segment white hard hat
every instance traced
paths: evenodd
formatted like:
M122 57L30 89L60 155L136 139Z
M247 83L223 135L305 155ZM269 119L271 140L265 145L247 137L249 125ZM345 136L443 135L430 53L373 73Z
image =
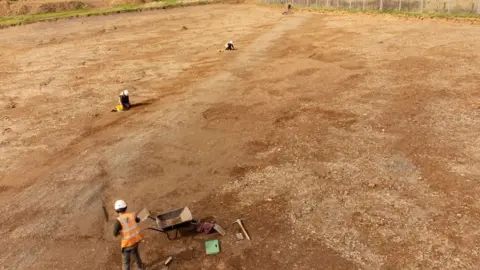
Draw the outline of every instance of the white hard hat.
M123 200L117 200L114 205L115 210L118 210L126 208L127 206L126 202Z
M125 96L128 96L128 92L129 94L128 90L124 90L123 93Z

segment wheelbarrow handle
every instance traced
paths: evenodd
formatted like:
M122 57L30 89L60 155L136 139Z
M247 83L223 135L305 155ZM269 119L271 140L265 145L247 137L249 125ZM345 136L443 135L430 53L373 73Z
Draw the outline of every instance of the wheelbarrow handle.
M167 233L163 230L151 227L148 227L143 230L145 230L149 229L155 231L162 232L163 233Z
M161 229L157 229L152 227L148 227L144 229L148 229L159 232L166 234L166 235L168 239L168 240L172 240L177 239L178 233L178 229L176 230L175 235L172 239L172 236L171 238L168 232Z

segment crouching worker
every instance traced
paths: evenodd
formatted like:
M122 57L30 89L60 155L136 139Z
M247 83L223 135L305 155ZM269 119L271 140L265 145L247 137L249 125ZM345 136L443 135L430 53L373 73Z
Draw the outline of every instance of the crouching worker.
M143 270L144 268L142 261L139 254L138 247L139 243L142 239L142 236L140 234L140 228L137 223L141 220L133 213L127 213L127 204L122 200L116 200L114 207L116 212L118 213L118 217L115 223L113 233L116 238L119 234L121 237L122 261L122 270L130 270L130 259L132 255L139 270Z
M111 111L113 112L121 112L125 110L127 110L131 108L131 105L129 99L129 95L128 90L125 90L121 92L119 96L119 102L120 104L115 107L116 108Z
M226 45L225 43L225 50L235 50L233 43L233 41L229 41Z
M286 15L291 14L291 10L292 8L291 4L288 4L287 7L287 11L285 11L281 14Z
M125 110L127 110L131 108L131 105L129 99L129 94L128 90L125 90L121 92L119 96L119 102L120 104L115 107L116 108L111 111L113 112L121 112Z
M129 99L129 95L128 90L125 90L120 93L119 98L120 105L122 105L124 111L130 109L131 105Z

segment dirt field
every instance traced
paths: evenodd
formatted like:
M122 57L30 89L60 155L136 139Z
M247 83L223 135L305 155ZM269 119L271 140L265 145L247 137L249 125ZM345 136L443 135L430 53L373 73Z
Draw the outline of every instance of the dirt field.
M113 201L122 197L135 212L146 206L155 214L188 205L198 219L213 216L229 233L225 236L186 236L170 243L163 234L145 230L141 252L149 269L162 269L165 257L174 256L169 269L476 269L480 263L480 135L480 26L436 21L407 20L384 16L296 14L282 17L279 10L246 5L215 5L43 23L0 30L0 118L0 180L2 269L120 269L119 240L112 237ZM141 103L129 112L110 113L122 89L130 89L132 103ZM235 241L233 221L241 216L247 218L246 225L253 239L251 243ZM220 239L222 252L215 256L204 256L204 239ZM238 49L233 52L221 52L224 43L233 38Z

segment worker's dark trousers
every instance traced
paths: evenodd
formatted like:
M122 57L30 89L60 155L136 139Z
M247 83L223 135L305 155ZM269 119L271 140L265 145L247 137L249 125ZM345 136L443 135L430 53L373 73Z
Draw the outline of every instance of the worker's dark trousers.
M122 251L123 270L130 270L130 259L132 255L133 257L135 262L136 262L138 269L144 270L143 264L140 257L138 249L138 244L135 244L135 245L131 247L123 248Z

